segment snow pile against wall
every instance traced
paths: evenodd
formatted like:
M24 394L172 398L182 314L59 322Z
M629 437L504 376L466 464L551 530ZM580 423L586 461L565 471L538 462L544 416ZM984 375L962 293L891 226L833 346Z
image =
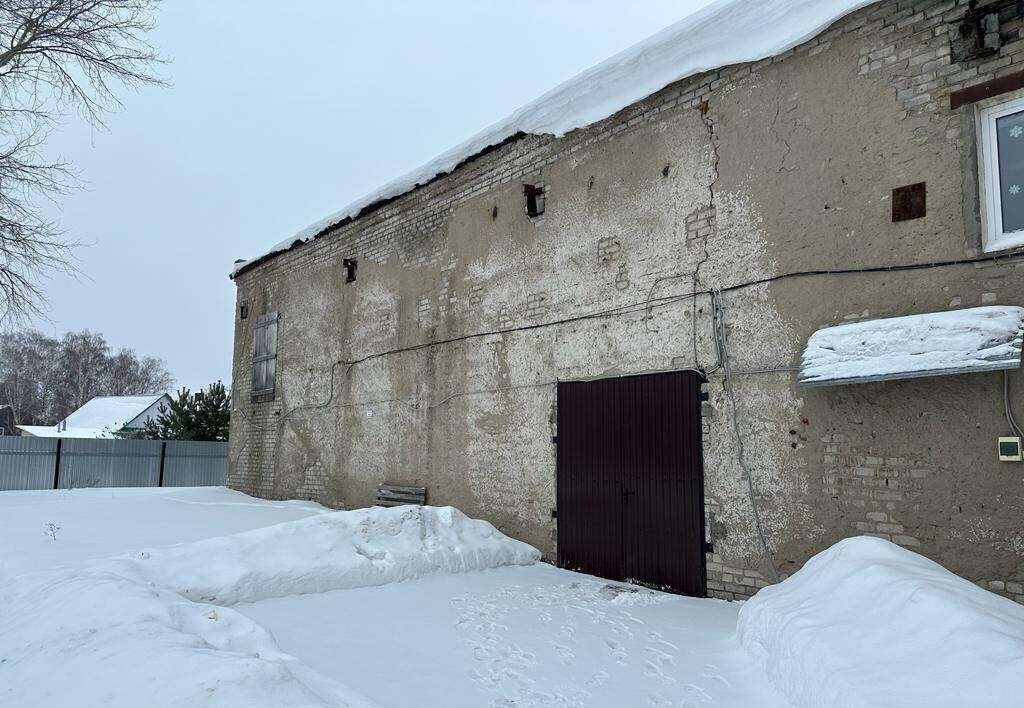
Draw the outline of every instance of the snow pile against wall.
M981 589L919 555L873 536L847 539L810 559L804 567L783 583L763 589L739 611L738 636L744 647L762 661L772 682L798 706L816 707L923 706L945 708L1015 704L1024 693L1024 607Z
M1024 308L1011 306L989 306L960 310L908 316L845 324L818 330L809 339L803 357L798 383L803 386L818 386L1016 368L1020 366L1022 341L1024 337Z
M511 565L523 565L535 562L541 556L535 548L504 536L486 521L471 519L452 507L406 507L372 508L324 514L231 536L145 551L118 560L119 566L160 587L171 588L192 600L228 605L283 596L380 585L417 578L436 573L457 573Z
M734 64L752 62L783 53L820 33L835 21L875 0L720 0L571 79L421 167L385 185L245 262L235 263L235 274L248 264L318 236L343 221L356 217L366 207L401 195L451 171L462 162L519 134L549 134L557 136L594 124L680 80L696 74Z
M322 514L237 534L10 576L0 586L0 704L23 706L222 706L226 708L331 707L369 707L373 705L348 688L326 678L279 651L272 635L248 618L222 605L289 595L384 584L439 573L453 573L536 561L540 554L532 547L504 536L488 523L470 519L454 508L394 507Z

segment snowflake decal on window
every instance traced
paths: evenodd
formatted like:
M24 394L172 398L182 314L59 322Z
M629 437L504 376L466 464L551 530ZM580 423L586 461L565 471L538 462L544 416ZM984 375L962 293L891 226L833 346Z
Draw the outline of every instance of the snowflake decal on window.
M1014 138L1019 138L1024 132L1024 127L1020 126L1021 125L1016 125L1011 128L1009 132L1010 136Z
M1021 190L1021 186L1017 184L1012 184L1008 190L1011 195L1017 195Z

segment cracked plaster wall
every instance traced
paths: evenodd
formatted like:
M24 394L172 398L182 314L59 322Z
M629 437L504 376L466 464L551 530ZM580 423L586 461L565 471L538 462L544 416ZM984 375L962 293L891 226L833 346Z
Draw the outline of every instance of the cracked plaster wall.
M1000 381L995 373L801 391L791 370L809 333L836 322L996 302L1023 302L1016 262L908 272L786 279L732 290L732 286L786 273L963 258L979 252L970 195L974 185L963 111L949 111L946 94L963 83L1015 68L1018 49L1006 50L1005 63L958 78L964 67L950 65L945 29L965 8L965 3L882 2L854 14L784 57L710 73L679 83L597 125L559 139L533 135L501 148L347 226L244 272L237 279L239 303L280 313L278 395L267 403L247 400L253 320L237 320L230 480L236 488L270 497L310 496L338 508L369 504L379 481L426 485L431 503L455 505L554 555L556 544L554 447L555 381L700 366L711 371L704 423L707 529L716 551L708 557L709 589L721 597L746 597L839 538L858 533L883 534L1011 597L1024 579L1022 469L996 462L994 438L1004 433ZM711 298L688 293L720 288L742 435L774 561L767 563L756 540L725 384L712 334ZM888 202L891 188L922 180L928 184L928 216L894 225ZM524 214L523 183L546 185L547 212L533 220ZM345 285L341 258L359 257L358 281Z

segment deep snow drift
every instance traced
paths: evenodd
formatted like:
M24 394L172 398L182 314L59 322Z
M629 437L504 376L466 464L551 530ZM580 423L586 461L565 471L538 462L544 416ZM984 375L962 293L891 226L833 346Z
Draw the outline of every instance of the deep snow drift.
M277 596L380 584L438 573L451 573L515 563L532 563L540 554L531 547L503 536L488 523L469 519L452 508L398 507L329 513L239 534L15 575L0 586L0 704L24 707L213 705L235 708L263 707L366 706L372 705L346 687L316 673L279 651L269 632L232 609L191 601L206 596L222 604Z
M880 538L860 537L843 540L809 560L802 569L781 584L764 588L739 612L738 635L743 646L762 661L772 681L798 706L844 708L927 706L933 708L1009 705L1024 698L1024 607L981 589L923 557Z
M173 589L189 599L228 605L290 595L315 593L398 582L437 573L457 573L511 565L525 565L539 560L541 554L531 546L504 536L488 522L469 518L453 507L404 507L375 508L330 513L225 537L141 552L117 560L118 569L133 571L156 586Z
M875 0L719 0L567 81L493 125L417 169L389 183L248 260L236 263L233 273L250 263L308 240L375 203L401 195L453 169L459 163L520 133L561 135L599 121L677 81L699 73L734 64L750 62L781 54L815 36L835 21Z

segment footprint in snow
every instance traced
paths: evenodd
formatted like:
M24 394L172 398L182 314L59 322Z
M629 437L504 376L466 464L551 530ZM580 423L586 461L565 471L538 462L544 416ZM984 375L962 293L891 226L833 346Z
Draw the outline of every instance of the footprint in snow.
M556 643L554 646L556 654L558 655L560 662L566 665L569 665L573 663L575 659L575 655L571 648Z

